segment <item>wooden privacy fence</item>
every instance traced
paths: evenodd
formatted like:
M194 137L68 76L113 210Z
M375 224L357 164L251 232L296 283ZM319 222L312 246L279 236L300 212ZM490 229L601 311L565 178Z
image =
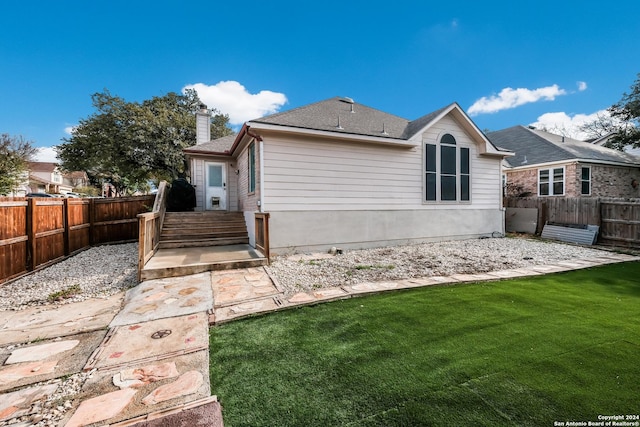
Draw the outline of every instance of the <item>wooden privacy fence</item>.
M600 227L598 239L599 244L640 248L640 199L622 199L581 197L577 198L559 197L551 197L547 198L505 198L504 207L521 208L538 208L538 217L536 234L540 234L546 222L569 224L596 225Z
M44 267L58 260L90 246L107 243L136 241L138 237L138 214L149 210L156 197L152 195L121 198L96 199L56 198L0 198L0 283L19 276L36 269Z

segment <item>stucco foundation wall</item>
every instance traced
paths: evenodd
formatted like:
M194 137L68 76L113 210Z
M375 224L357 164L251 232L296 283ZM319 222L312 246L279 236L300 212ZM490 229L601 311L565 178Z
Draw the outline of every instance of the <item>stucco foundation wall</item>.
M490 236L495 232L504 233L504 212L500 209L472 210L462 210L453 208L449 210L400 210L356 211L302 211L270 212L270 249L275 254L288 254L300 252L324 252L334 246L346 249L357 249L419 243L433 241L455 240Z

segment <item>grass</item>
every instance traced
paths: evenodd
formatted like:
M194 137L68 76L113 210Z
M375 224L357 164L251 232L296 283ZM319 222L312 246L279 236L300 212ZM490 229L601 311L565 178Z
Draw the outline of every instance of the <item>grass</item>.
M551 426L556 421L597 421L598 414L637 414L640 391L640 263L629 263L519 280L415 289L300 308L222 325L211 329L211 391L221 399L226 427L254 426Z
M79 284L75 284L62 290L49 294L46 300L50 302L55 302L70 298L81 293L82 291Z

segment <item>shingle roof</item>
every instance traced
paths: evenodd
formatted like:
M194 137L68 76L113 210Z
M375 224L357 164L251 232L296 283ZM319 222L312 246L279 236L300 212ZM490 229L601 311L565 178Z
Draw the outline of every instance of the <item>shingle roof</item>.
M199 151L203 151L215 153L224 153L230 150L235 140L237 135L234 134L216 139L211 141L198 144L184 149L185 152Z
M263 124L293 128L341 133L345 134L404 140L408 140L430 124L440 115L457 104L453 103L412 121L357 103L349 98L334 97L329 99L249 121L246 125L251 126ZM208 152L213 153L226 153L233 147L236 135L221 138L184 149L186 153Z
M348 98L335 97L329 99L250 121L250 123L261 123L314 130L318 130L360 135L392 138L407 140L437 117L446 107L412 121L378 110L356 102Z
M262 123L300 128L344 133L401 139L409 121L403 118L374 109L358 103L353 102L347 98L334 97L329 99L250 121L254 123Z
M52 172L56 169L57 165L56 163L50 162L29 162L29 168L31 171L40 172Z
M635 156L615 150L538 130L532 129L522 126L515 126L503 130L487 133L487 137L494 145L515 152L515 156L506 159L508 164L513 167L572 160L590 160L596 162L610 162L640 166L640 157Z

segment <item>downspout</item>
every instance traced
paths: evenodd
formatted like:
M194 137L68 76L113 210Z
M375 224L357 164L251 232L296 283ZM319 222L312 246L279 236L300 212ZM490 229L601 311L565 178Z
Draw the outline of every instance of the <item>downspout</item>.
M264 201L264 144L261 138L260 140L259 160L260 172L259 174L260 178L260 201L259 212L265 212Z

